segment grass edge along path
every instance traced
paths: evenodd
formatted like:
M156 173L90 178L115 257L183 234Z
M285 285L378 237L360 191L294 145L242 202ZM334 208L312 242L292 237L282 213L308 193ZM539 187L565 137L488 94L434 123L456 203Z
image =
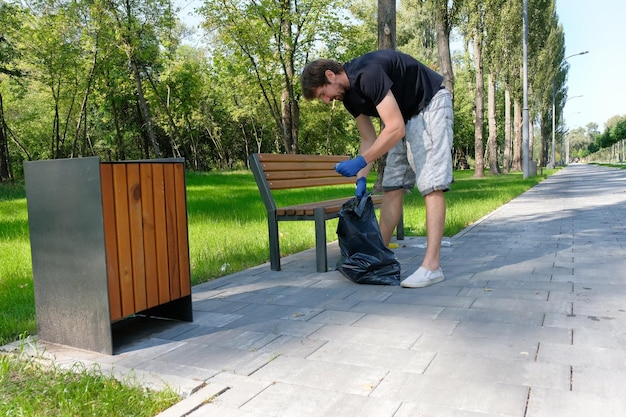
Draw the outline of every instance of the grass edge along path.
M38 356L28 356L19 352L14 353L0 352L0 416L39 417L72 417L76 416L87 417L153 417L179 402L181 398L174 390L168 387L158 390L143 388L131 373L118 380L95 366L89 367L81 364L74 364L68 368L64 368Z

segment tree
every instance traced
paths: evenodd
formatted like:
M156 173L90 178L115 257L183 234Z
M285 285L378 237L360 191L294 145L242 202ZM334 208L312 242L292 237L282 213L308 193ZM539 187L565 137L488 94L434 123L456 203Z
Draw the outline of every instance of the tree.
M396 49L396 5L395 0L378 0L378 49Z
M570 155L575 155L580 158L587 155L584 154L590 143L593 143L593 139L589 140L586 133L586 129L582 127L579 127L571 130L567 133L567 140L569 144L570 150Z
M0 5L0 87L4 77L21 77L23 72L15 66L18 55L18 51L14 42L19 33L18 29L19 25L18 18L19 9L15 6L2 2ZM9 151L8 130L4 115L4 107L2 93L0 89L0 183L5 182L13 178L13 173L11 168Z
M434 0L427 1L417 0L408 0L401 3L401 8L398 14L398 26L397 43L398 49L415 57L429 66L437 70L438 60L437 35L435 25Z
M558 23L555 0L532 0L529 4L529 56L533 58L529 59L529 95L533 99L529 102L530 113L536 115L530 120L537 120L540 126L541 142L539 160L539 166L545 166L548 158L548 140L551 136L552 130L552 118L557 116L552 114L553 94L563 95L566 78L566 68L562 64L564 56L564 37L562 28Z
M108 7L108 11L112 14L115 27L117 44L126 54L130 70L134 80L137 94L137 101L143 120L145 130L156 157L162 156L162 152L155 133L151 111L145 96L143 81L143 74L151 70L150 65L155 62L158 51L157 29L171 24L172 16L169 0L103 0Z
M437 43L439 70L444 78L444 84L446 88L450 93L454 104L454 73L452 63L450 48L450 34L457 15L457 7L458 1L438 0L434 0L435 24L437 36Z
M233 1L219 0L214 2L206 2L199 12L206 18L204 25L214 39L214 48L212 53L224 60L237 60L240 55L247 61L246 67L242 69L247 76L246 85L261 95L281 137L284 150L289 153L298 153L299 104L296 88L296 68L303 66L308 56L313 53L318 42L331 44L333 40L326 28L336 28L341 29L342 25L336 14L343 6L342 1L303 0L241 0Z
M454 154L455 166L458 168L467 167L467 158L473 154L475 144L474 129L474 99L471 91L474 81L474 75L468 65L463 65L463 70L457 70L455 75L456 95L454 106Z
M473 55L472 53L473 70L475 75L474 92L474 121L475 141L474 145L475 163L475 168L474 177L484 177L484 143L483 134L484 112L484 71L483 50L485 38L485 10L486 6L483 1L473 0L469 0L464 5L467 18L467 23L464 29L466 45L471 43Z
M30 78L44 86L48 90L52 103L41 103L50 106L47 110L52 112L51 123L46 133L49 143L48 154L50 158L63 158L69 155L67 141L70 121L75 111L75 106L83 65L81 44L75 40L80 39L80 26L73 5L59 2L48 7L41 6L38 12L29 16L23 27L21 49L30 49L30 53L26 57L26 69Z
M500 70L505 92L504 123L505 131L503 155L503 170L507 172L512 169L521 171L521 144L522 140L520 126L515 125L516 116L512 112L517 108L521 109L522 89L521 81L522 61L522 21L520 17L522 13L522 2L504 2L500 7L500 12L497 38L499 42L499 53L494 57ZM518 119L521 120L521 113Z

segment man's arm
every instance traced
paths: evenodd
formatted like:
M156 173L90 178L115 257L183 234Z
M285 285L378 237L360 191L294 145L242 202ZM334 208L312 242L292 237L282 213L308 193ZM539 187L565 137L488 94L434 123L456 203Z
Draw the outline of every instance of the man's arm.
M362 114L356 118L358 128L362 138L361 143L360 155L355 158L338 163L335 168L338 173L345 176L357 176L357 184L359 184L359 179L365 177L371 169L373 161L377 159L389 151L400 140L405 136L405 127L403 118L396 100L391 91L389 91L377 108L378 113L384 126L377 138L373 125L370 118Z
M356 118L357 127L359 131L361 137L360 150L361 155L368 150L376 140L377 137L375 128L372 121L370 117L362 114ZM357 178L366 177L370 171L373 165L373 161L370 161L365 168L364 168L357 174Z
M362 143L361 154L365 159L368 165L389 151L400 140L405 136L405 126L403 117L395 98L390 90L382 101L377 107L378 113L384 126L379 136L373 142L369 142L372 131L375 137L375 131L371 120L368 116L360 115L357 119L357 124L362 137ZM366 139L363 133L362 128L369 132L367 140L370 144L365 151L363 143ZM364 120L359 121L363 116L367 118L371 127L371 132L367 126Z

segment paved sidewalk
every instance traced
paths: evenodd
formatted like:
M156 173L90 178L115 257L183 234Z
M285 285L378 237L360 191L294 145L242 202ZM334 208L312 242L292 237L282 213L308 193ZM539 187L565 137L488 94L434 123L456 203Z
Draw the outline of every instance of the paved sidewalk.
M626 416L626 171L583 165L571 165L452 238L441 248L445 282L424 289L355 285L336 272L315 273L314 249L283 258L283 271L272 272L267 264L193 287L194 323L133 321L120 335L116 355L108 356L39 342L38 351L62 364L95 363L117 375L133 375L139 382L158 387L169 383L188 397L160 417L259 417L263 416L306 417L485 417ZM418 267L424 252L424 238L402 240L396 252L406 276ZM336 243L328 247L332 266L339 255Z

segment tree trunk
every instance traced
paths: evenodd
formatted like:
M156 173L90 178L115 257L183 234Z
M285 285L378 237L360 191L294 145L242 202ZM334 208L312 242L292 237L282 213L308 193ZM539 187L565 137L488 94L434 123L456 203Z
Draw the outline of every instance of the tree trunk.
M396 4L394 0L378 0L378 50L387 49L396 49Z
M532 122L533 118L531 116L530 118L531 122L529 122L529 139L528 137L529 143L529 160L531 161L535 160L534 155L534 136L535 138L534 129L534 123Z
M97 65L98 50L96 49L93 56L93 61L90 70L85 91L81 105L81 108L79 114L79 118L75 130L74 139L72 143L70 156L73 157L75 156L76 146L78 139L80 135L81 126L84 122L86 127L87 119L86 121L87 104L91 86L94 77L95 69ZM84 151L80 153L84 155Z
M3 100L0 92L0 183L10 180L12 176L10 175L9 164L8 139L5 126L3 107Z
M284 88L281 96L281 110L282 132L286 152L295 154L298 153L297 119L299 115L297 104L292 98L292 96L287 88Z
M157 158L161 157L162 154L155 135L152 119L149 107L144 95L143 86L139 69L135 59L133 56L129 56L129 60L134 78L138 97L138 104L144 124L145 130L156 157Z
M548 156L548 139L551 135L552 131L552 127L551 123L545 123L548 119L546 116L541 122L540 133L541 131L541 161L539 165L543 167L547 166L549 161L553 164L556 164L556 160L550 161L550 158ZM554 154L556 159L556 148Z
M510 84L506 82L505 89L505 126L504 130L505 132L505 136L503 160L503 172L509 172L511 167L511 151L512 143L511 120L511 99Z
M440 71L444 78L444 84L446 88L450 93L454 103L454 78L449 41L451 26L449 19L448 3L447 0L437 0L435 3L435 24L437 35L438 59L439 67Z
M522 141L523 141L521 129L522 127L522 107L519 99L514 99L514 116L513 129L514 133L513 144L513 152L512 171L522 171Z
M482 45L482 37L480 34L480 29L476 28L473 45L474 51L475 81L476 90L475 93L475 104L474 108L475 118L474 122L475 132L475 170L474 177L484 177L484 160L483 156L484 152L483 137L484 107L484 82L481 45Z
M179 146L177 142L177 138L182 144L182 137L176 124L169 105L169 92L167 99L164 99L159 92L156 84L152 76L148 73L147 78L152 90L166 113L170 130L169 134L172 153L173 157L181 157ZM183 151L188 162L191 159L185 147L183 145ZM168 86L168 92L170 87Z
M52 151L52 159L62 158L60 150L61 148L60 140L61 142L60 135L60 120L58 99L55 96L55 106L53 122L53 128Z
M292 81L294 78L294 51L290 42L285 42L283 46L284 50L281 60L283 64L284 78L283 89L281 97L281 111L282 131L285 147L287 153L299 153L298 135L299 117L299 107L295 95ZM291 1L287 0L282 0L285 17L281 24L281 33L284 39L292 39L292 24L291 15L295 12L291 10Z
M490 175L501 174L498 162L497 141L497 132L496 109L496 101L495 97L496 93L495 78L493 74L489 72L488 79L488 129L489 131L487 144L489 149L489 165Z
M378 49L396 49L396 2L392 0L378 0ZM383 191L383 177L387 163L387 154L383 154L377 162L378 166L376 170L378 173L372 191L378 193ZM381 119L380 126L381 130L384 126Z
M107 68L106 78L107 88L107 97L110 102L111 108L112 120L115 128L116 138L116 145L115 160L122 161L126 159L124 141L119 122L120 113L117 107L116 102L114 95L114 89L110 82L110 75Z
M396 4L394 0L378 0L378 50L390 49L392 50L396 49ZM373 192L382 192L382 181L386 164L386 160L387 154L385 153L378 161L377 174L377 178L372 188ZM381 120L381 130L384 126Z

